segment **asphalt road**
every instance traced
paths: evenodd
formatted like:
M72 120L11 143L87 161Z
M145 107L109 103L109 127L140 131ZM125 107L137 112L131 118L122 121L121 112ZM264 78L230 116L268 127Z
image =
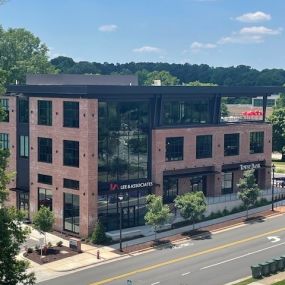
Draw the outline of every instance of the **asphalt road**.
M246 276L251 275L250 266L285 254L285 216L283 215L260 222L256 222L212 235L207 238L199 238L187 241L179 246L172 248L158 250L110 263L106 263L92 268L76 272L65 276L40 283L42 285L61 285L65 284L72 285L84 285L90 284L94 285L107 284L157 285L162 284L176 285L196 284L211 285L221 285ZM131 283L126 281L131 279Z

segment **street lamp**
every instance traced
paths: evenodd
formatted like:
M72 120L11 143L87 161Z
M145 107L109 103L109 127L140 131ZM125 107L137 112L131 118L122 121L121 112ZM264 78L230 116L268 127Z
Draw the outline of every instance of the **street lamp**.
M275 166L273 163L272 168L272 190L271 188L272 192L272 211L274 211L274 185L275 175L274 177L275 173Z
M121 194L119 194L118 197L120 212L120 219L119 223L120 235L120 241L119 239L120 245L120 249L119 247L120 252L123 252L122 245L122 207L123 195Z

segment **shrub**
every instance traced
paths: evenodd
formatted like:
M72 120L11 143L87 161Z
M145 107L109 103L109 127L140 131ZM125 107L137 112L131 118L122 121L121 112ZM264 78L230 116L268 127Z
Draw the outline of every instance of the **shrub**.
M27 253L30 253L28 254L33 253L34 249L33 251L33 248L29 247L27 250Z
M47 245L48 248L51 248L52 247L52 243L50 242L48 242Z
M63 243L61 240L56 243L56 244L58 247L62 247Z
M107 242L108 240L107 236L106 236L104 227L100 221L96 224L96 225L91 237L91 239L92 243L99 244L103 244Z

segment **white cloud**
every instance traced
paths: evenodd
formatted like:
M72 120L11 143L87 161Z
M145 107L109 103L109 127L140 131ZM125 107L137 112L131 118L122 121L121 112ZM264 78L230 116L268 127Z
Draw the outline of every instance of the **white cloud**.
M161 52L161 49L156 47L148 46L144 46L142 47L133 49L133 52L140 53L157 53Z
M255 23L264 21L268 21L271 20L271 15L260 11L256 11L258 12L251 13L247 13L237 17L235 19L238 21L246 23Z
M194 51L198 51L204 49L213 49L217 47L217 45L216 44L208 43L202 43L195 41L197 42L193 42L191 45L191 50Z
M103 25L98 28L99 31L104 32L115 32L118 28L118 26L113 24L108 24L110 25Z
M246 27L241 29L240 31L232 33L232 35L225 37L221 38L218 42L220 45L232 43L246 44L255 43L260 43L264 42L265 38L269 36L274 36L278 35L282 32L282 28L275 29L275 30L262 26L254 26L250 27Z

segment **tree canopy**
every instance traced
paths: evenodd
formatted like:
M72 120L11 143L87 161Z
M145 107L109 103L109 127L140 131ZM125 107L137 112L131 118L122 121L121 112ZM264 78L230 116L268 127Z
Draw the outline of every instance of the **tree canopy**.
M255 204L259 195L260 190L257 184L256 183L254 173L254 169L251 170L248 170L243 172L243 178L240 178L239 182L237 185L238 189L239 187L238 197L241 199L247 210L247 212L246 216L248 217L248 210L250 206Z
M30 32L22 28L18 28L14 29L10 28L6 30L0 25L0 90L0 94L4 92L5 88L8 84L15 84L16 82L25 83L26 74L43 73L56 73L56 68L49 62L48 55L48 49L46 45L41 42L39 38L35 36Z

